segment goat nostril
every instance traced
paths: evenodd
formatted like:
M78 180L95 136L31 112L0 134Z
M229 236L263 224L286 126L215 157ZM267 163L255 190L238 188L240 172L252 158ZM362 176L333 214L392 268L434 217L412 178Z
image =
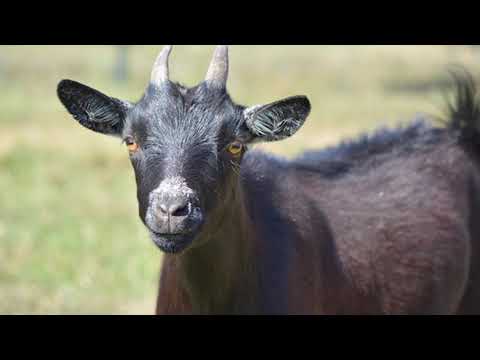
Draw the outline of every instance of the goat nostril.
M168 213L168 209L167 208L164 204L160 204L158 207L161 212L161 213L166 214Z
M185 216L189 214L189 209L188 204L183 205L179 206L169 209L171 210L170 212L171 216Z
M157 208L160 214L164 217L168 215L170 216L179 217L185 216L189 215L190 211L190 207L189 203L185 203L181 202L183 203L177 203L171 204L165 203L157 205Z

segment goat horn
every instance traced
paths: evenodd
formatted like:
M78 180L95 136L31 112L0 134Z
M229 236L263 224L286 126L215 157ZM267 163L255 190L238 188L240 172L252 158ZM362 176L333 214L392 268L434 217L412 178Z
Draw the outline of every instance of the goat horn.
M165 81L169 80L169 75L168 58L173 46L169 45L164 47L157 57L152 69L151 76L151 84L159 86Z
M225 87L226 85L228 74L228 46L224 45L219 45L221 46L217 46L215 50L204 81L214 83L218 86Z

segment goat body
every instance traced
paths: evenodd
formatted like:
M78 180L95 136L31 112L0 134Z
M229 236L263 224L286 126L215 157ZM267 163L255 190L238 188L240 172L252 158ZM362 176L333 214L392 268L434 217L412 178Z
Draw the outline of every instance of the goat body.
M243 160L239 182L222 212L217 228L210 235L211 241L202 247L193 248L178 256L165 255L157 305L157 313L338 314L459 314L480 312L480 289L478 265L480 225L474 219L478 212L480 183L478 163L479 138L476 127L480 122L475 101L475 88L472 81L458 80L458 92L446 128L435 128L420 120L405 128L379 131L372 136L321 151L308 153L289 162L258 151L249 152Z

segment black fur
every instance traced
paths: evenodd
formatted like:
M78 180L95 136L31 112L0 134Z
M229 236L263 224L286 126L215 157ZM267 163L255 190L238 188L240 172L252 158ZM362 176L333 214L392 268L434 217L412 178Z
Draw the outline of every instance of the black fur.
M478 89L472 75L465 70L451 71L453 80L454 92L453 100L447 103L448 109L444 118L420 118L405 126L394 129L385 128L378 130L372 134L364 134L353 140L343 142L338 145L315 151L309 151L294 159L293 163L295 167L314 171L325 177L334 179L352 173L372 170L378 165L395 157L406 157L417 152L426 151L448 138L455 139L462 146L480 148L480 103L478 97ZM444 125L441 127L433 126L432 121L436 121Z
M419 119L406 126L395 129L381 129L370 135L365 134L352 141L345 141L338 145L317 151L309 151L300 156L293 161L294 166L298 168L317 172L324 177L333 179L357 172L368 171L393 157L407 156L412 153L427 150L444 139L447 130L433 127L426 119Z

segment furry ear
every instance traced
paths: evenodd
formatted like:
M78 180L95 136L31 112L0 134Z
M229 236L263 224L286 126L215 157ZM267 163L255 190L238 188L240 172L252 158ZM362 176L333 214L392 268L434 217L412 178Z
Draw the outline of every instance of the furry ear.
M127 111L133 106L130 103L113 98L111 98L104 94L83 84L70 80L62 80L58 85L57 90L57 94L60 100L67 110L82 126L99 133L116 136L121 136Z
M277 141L291 136L303 125L311 110L310 102L306 96L295 96L264 105L259 105L248 108L244 111L245 123L252 137L249 141Z

